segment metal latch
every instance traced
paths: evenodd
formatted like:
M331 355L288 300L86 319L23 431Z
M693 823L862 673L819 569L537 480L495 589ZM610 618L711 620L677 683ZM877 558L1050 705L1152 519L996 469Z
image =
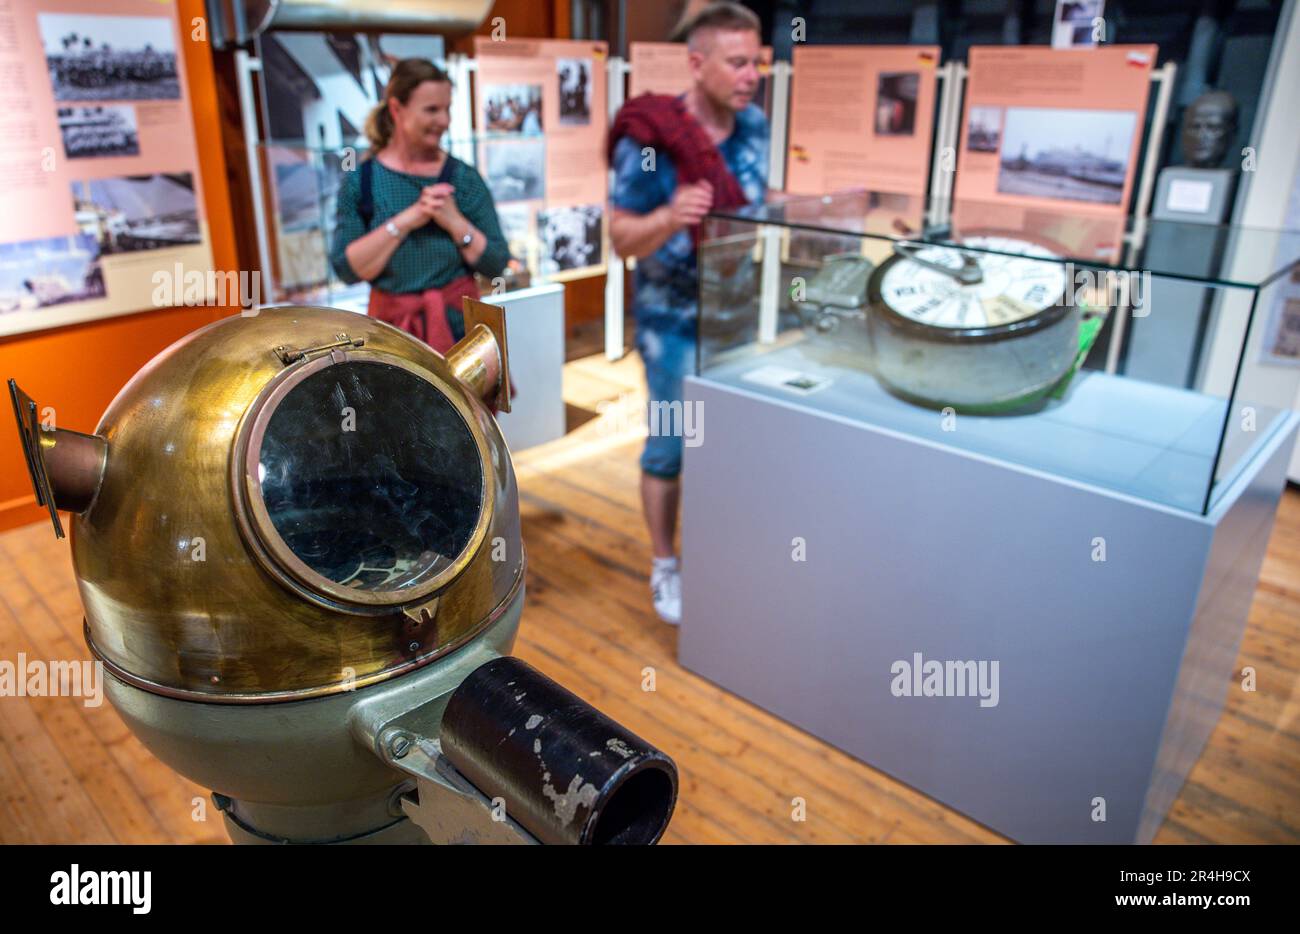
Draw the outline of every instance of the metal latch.
M283 364L287 366L317 354L345 347L360 347L364 345L364 338L352 339L345 333L335 334L335 341L321 345L303 348L292 348L281 345L275 347L274 352Z

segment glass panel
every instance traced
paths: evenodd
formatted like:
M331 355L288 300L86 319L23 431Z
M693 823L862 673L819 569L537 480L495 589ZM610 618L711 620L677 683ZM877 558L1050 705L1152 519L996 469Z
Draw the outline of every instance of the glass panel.
M1217 377L1224 385L1231 378L1232 406L1225 412L1221 446L1206 510L1213 508L1243 467L1284 422L1289 411L1300 401L1300 266L1291 273L1232 303L1224 296L1216 310L1220 332L1214 346L1225 348L1220 359L1211 361L1218 365ZM1237 354L1227 353L1226 348L1235 346Z
M329 366L306 377L285 396L270 418L260 451L259 478L265 505L275 529L293 553L317 573L338 584L367 591L398 592L445 568L465 549L478 522L484 481L476 442L460 414L434 385L407 370L386 364L350 361Z
M881 240L909 240L925 243L959 243L972 234L995 230L1047 244L1063 259L1100 269L1140 269L1155 275L1181 277L1198 281L1254 287L1268 283L1300 260L1300 231L1204 225L1182 221L1160 221L1046 207L1027 208L998 202L968 200L925 200L918 196L859 190L819 196L779 195L767 204L714 212L718 218L801 227L826 233L850 233ZM966 251L1016 254L995 244L962 244ZM1150 250L1149 244L1174 241L1187 245L1186 251ZM930 221L938 216L946 219L939 224Z
M1204 513L1248 459L1284 421L1300 380L1300 289L1300 233L1153 222L1110 244L1133 265L1099 259L1083 246L1100 242L1096 218L984 211L962 227L927 225L937 207L914 197L858 191L822 197L790 197L762 208L714 214L706 222L700 248L699 372L708 380L1193 512ZM1275 344L1284 365L1257 366ZM1267 297L1285 285L1292 301ZM1293 311L1280 319L1274 305Z

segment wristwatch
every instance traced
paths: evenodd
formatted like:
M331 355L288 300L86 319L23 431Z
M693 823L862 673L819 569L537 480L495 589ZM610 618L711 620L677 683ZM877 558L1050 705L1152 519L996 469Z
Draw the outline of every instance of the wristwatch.
M401 230L391 219L385 223L384 228L394 239L401 239L403 235Z
M463 249L471 245L473 238L473 230L472 228L460 239L459 244L460 248Z

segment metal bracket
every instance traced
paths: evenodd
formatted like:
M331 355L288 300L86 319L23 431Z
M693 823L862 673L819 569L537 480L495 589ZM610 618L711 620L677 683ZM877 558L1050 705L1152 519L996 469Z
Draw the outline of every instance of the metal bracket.
M55 503L40 441L41 428L37 416L37 404L18 387L15 380L11 378L7 381L26 462L38 505L47 508L57 538L62 539L65 535Z
M538 840L507 815L503 801L491 802L459 772L442 753L440 740L421 737L397 735L381 745L390 764L415 778L417 786L415 793L401 797L401 806L406 815L424 830L433 844L539 844Z
M328 343L300 349L287 347L283 345L276 346L273 351L285 366L291 365L307 358L324 352L342 348L358 348L364 345L364 339L350 339L346 333L335 334L335 341Z

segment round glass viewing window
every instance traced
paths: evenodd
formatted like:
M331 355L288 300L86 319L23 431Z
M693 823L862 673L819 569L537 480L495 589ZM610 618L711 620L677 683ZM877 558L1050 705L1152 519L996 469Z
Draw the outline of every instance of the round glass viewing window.
M431 381L400 366L351 358L337 364L322 360L278 398L268 398L269 418L262 414L249 444L258 444L255 473L263 508L254 510L264 534L267 521L295 559L326 582L325 591L356 593L361 602L399 602L453 564L471 543L483 512L484 473L476 440L459 410ZM264 542L283 559L287 557L277 543Z

